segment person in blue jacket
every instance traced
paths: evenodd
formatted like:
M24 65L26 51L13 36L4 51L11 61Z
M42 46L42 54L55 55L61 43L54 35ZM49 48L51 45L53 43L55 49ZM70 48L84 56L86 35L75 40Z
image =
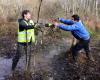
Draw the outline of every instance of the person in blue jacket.
M91 59L90 54L89 46L90 40L90 35L86 28L81 21L79 16L77 14L73 14L75 15L72 15L72 19L69 19L67 20L63 18L59 18L59 21L64 24L59 24L58 22L54 22L54 25L58 27L60 29L67 31L71 31L72 34L78 41L71 49L72 54L74 62L75 61L77 61L78 51L82 49L84 49L86 53L87 58L90 59Z

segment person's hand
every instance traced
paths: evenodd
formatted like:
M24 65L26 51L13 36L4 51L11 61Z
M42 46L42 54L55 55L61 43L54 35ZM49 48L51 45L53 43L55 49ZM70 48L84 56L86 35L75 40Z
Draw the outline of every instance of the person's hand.
M49 19L50 23L51 21L53 25L54 24L55 27L58 27L59 24L58 19Z
M58 20L56 19L49 19L49 21L53 23L58 22Z
M57 27L60 25L58 24L60 23L56 22L53 24Z

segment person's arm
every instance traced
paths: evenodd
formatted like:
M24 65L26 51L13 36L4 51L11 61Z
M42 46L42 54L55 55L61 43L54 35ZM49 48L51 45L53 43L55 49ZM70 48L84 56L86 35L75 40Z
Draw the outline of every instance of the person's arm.
M59 20L60 22L65 24L70 25L74 24L74 22L73 21L69 19L59 18Z
M23 25L19 24L19 27L23 29L34 29L34 25L30 25L26 26L28 25Z
M63 30L68 31L78 30L79 29L75 24L67 26L68 25L59 24L58 27Z
M24 19L18 19L19 24L19 28L20 30L29 29L34 29L35 23L34 24L32 20L31 21L30 23L32 23L31 25L27 25L23 20Z

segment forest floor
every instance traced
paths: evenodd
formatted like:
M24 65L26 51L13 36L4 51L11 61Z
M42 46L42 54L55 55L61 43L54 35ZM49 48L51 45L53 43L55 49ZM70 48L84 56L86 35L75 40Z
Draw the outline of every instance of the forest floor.
M8 37L7 39L7 37L1 38L0 43L1 44L0 49L1 50L0 53L0 80L100 80L100 38L98 38L99 37L100 37L98 34L97 38L96 37L91 39L90 50L91 48L91 53L95 61L91 61L87 60L84 52L83 51L79 53L78 60L78 64L74 64L72 60L71 54L70 52L66 52L70 49L71 43L71 38L60 38L56 39L48 38L44 39L44 41L42 45L39 43L32 49L32 53L31 68L31 72L29 72L25 71L25 56L22 57L19 62L17 66L16 71L15 71L12 76L12 72L11 69L12 59L16 52L16 42L15 42ZM2 44L1 42L2 40Z

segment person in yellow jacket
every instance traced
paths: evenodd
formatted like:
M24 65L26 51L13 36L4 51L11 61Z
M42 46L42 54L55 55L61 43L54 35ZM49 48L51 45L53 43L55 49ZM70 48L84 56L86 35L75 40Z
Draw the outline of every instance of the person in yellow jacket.
M31 53L31 47L32 43L35 43L35 35L34 31L35 23L33 23L33 21L31 19L31 15L29 10L24 10L22 13L22 19L19 19L18 21L19 25L18 32L18 39L17 43L18 41L17 47L17 51L12 61L13 61L12 64L12 70L16 70L15 69L19 60L23 53L27 53L25 52L27 49L28 54Z

